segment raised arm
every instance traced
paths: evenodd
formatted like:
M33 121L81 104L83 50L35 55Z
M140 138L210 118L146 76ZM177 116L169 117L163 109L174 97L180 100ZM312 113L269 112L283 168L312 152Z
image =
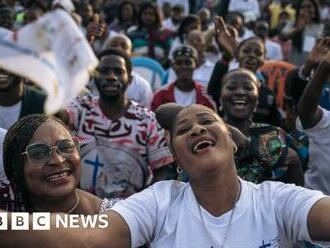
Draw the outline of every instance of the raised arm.
M330 199L329 197L320 200L314 204L309 213L307 222L308 226L309 233L313 241L330 241Z
M229 63L234 56L236 49L237 45L236 36L236 31L231 27L227 26L223 19L220 17L215 17L214 21L215 27L215 36L216 42L219 48L223 53L222 58L216 64L213 70L208 84L207 91L208 93L218 105L219 97L219 92L221 80L224 75L228 70L229 66Z
M298 105L298 114L304 129L310 128L314 126L319 122L322 117L322 111L318 106L319 98L322 92L322 90L327 79L330 74L330 38L325 38L318 42L313 48L312 53L319 54L319 56L325 55L322 61L319 65L315 72L313 77L307 85L305 89Z
M0 231L0 239L1 247L14 248L22 247L29 248L34 248L40 246L40 244L47 244L47 247L54 248L61 248L65 247L78 248L123 248L130 247L130 232L128 226L122 217L117 213L113 211L107 211L109 227L104 229L100 228L76 228L73 229L55 228L55 215L51 214L51 227L53 226L50 231L37 231L33 230L25 231ZM82 223L79 223L79 227L83 227Z

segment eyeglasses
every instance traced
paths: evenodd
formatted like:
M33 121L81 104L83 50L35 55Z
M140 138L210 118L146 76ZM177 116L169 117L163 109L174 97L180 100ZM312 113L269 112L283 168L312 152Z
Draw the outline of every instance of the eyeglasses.
M67 159L73 158L78 153L79 147L79 143L78 138L74 137L72 139L64 139L59 141L56 146L51 146L48 144L43 143L39 143L31 144L26 147L26 151L21 154L23 155L27 155L28 158L31 164L36 165L43 165L47 163L48 163L51 158L52 152L54 148L58 154Z

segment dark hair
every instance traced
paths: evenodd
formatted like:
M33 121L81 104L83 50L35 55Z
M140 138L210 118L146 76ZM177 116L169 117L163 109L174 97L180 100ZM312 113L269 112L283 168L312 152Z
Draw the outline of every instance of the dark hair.
M319 0L309 0L313 5L315 10L314 15L314 17L313 22L318 23L322 22L321 21L320 12L320 5L318 1ZM301 8L301 6L304 0L299 0L301 1L298 1L296 8L296 22L298 19Z
M142 2L139 9L138 16L138 29L141 29L144 25L142 18L142 14L145 10L150 8L151 9L154 11L156 19L155 27L160 28L162 27L162 18L160 10L157 4L153 2L149 1L145 1L147 2Z
M60 124L71 133L68 127L59 119L53 116L48 116L44 114L32 114L24 117L20 119L10 127L5 137L3 147L3 159L4 169L7 177L11 184L12 184L15 197L15 201L21 201L25 209L29 212L33 211L29 198L26 180L24 174L24 158L22 154L25 150L31 139L36 131L41 125L49 120L52 120Z
M177 32L177 36L178 36L182 44L184 43L184 34L185 36L184 30L188 25L195 22L199 24L200 26L201 22L199 16L194 14L192 14L183 18L180 24Z
M113 48L108 48L106 49L101 51L97 56L100 61L102 57L110 55L115 55L121 57L125 60L126 69L129 75L131 75L132 69L132 63L129 55L123 51L119 49Z
M239 12L235 11L232 11L228 12L225 16L225 22L227 23L229 19L234 17L237 16L241 18L243 23L245 23L245 18L243 14Z
M125 0L121 1L118 5L117 10L117 20L118 18L119 22L123 22L122 15L122 10L125 5L130 5L132 7L133 11L133 21L135 24L137 17L137 7L134 1L132 0Z
M48 9L48 3L46 1L40 0L29 0L25 1L25 7L28 8L38 8L42 10L44 12L46 12Z
M251 37L240 42L236 50L236 53L237 55L240 50L244 45L245 44L248 42L253 40L260 41L261 44L264 44L262 40L258 37L256 36L252 36L254 37ZM265 53L265 57L266 55L266 49L265 45L263 45Z

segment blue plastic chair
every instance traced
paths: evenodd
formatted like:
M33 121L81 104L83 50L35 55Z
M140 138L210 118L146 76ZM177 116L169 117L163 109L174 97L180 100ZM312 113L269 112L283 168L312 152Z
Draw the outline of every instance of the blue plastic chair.
M166 82L165 83L166 77L166 72L162 66L155 60L150 58L144 57L134 57L131 59L133 66L134 70L148 81L149 81L152 88L154 92L161 88Z

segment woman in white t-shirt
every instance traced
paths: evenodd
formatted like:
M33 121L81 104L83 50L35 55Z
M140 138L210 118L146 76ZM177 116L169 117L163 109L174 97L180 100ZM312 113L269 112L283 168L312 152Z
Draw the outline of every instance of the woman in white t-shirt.
M167 130L168 138L180 169L184 169L189 177L191 183L183 183L175 181L167 181L159 182L143 191L117 203L108 213L109 227L105 229L98 228L88 229L81 228L69 229L54 228L50 231L0 232L0 243L7 247L34 247L38 244L47 241L53 247L138 247L148 242L151 247L181 247L291 247L291 242L298 240L317 240L330 241L330 199L319 192L277 182L265 182L258 185L237 178L234 161L234 153L236 149L228 128L219 116L211 110L200 105L185 107L171 103L161 107L157 112L157 117L161 125Z

